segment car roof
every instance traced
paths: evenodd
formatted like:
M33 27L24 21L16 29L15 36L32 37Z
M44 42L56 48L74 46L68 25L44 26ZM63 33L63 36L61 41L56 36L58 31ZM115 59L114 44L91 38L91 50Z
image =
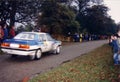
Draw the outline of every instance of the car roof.
M46 34L48 33L40 32L20 32L23 33L28 33L39 34Z

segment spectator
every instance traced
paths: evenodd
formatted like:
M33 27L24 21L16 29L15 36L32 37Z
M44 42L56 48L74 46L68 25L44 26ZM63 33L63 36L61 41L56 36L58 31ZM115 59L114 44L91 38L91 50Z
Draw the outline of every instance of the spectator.
M83 40L83 36L81 32L80 37L80 42L84 41Z
M77 33L75 33L73 37L74 37L74 41L77 42L79 42L79 34Z
M88 34L85 34L85 41L88 41L89 39L89 38Z
M114 40L114 35L111 35L109 39L109 45L112 46L114 46L112 44L113 38Z
M113 52L114 55L113 56L114 64L116 65L120 64L118 57L119 55L119 50L118 37L117 39L118 35L114 35L113 38L112 42Z
M15 35L15 33L14 26L12 26L9 32L9 38L13 38Z
M0 45L3 40L4 32L2 26L0 24Z
M4 24L3 31L4 29L4 33L3 40L4 40L8 38L8 33L7 24Z
M4 32L2 26L0 24L0 51L1 49L1 44L3 40Z

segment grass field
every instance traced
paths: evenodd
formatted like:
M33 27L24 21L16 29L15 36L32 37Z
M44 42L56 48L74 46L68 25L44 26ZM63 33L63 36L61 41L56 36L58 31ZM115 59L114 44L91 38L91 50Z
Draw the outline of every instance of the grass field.
M91 52L83 55L70 61L71 62L67 62L62 64L58 67L46 73L41 74L34 78L29 81L30 82L116 82L115 79L117 79L118 69L119 68L116 68L113 64L112 54L111 47L108 45L103 45L102 47L98 48Z

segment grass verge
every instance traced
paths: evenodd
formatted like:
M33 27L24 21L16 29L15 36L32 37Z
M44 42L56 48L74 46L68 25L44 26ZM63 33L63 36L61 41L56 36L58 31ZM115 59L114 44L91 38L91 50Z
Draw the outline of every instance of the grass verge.
M118 71L116 70L119 70L115 68L113 64L112 54L111 49L109 45L103 45L102 47L98 48L91 52L83 55L69 62L65 63L49 72L42 74L30 80L29 82L110 82L117 78Z

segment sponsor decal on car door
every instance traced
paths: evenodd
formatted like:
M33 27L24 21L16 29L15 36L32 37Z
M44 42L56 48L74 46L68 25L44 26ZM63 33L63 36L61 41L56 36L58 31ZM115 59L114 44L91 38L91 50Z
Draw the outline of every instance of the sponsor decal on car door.
M41 46L43 52L46 52L47 51L47 47L46 38L44 34L40 34L39 37L39 42Z

